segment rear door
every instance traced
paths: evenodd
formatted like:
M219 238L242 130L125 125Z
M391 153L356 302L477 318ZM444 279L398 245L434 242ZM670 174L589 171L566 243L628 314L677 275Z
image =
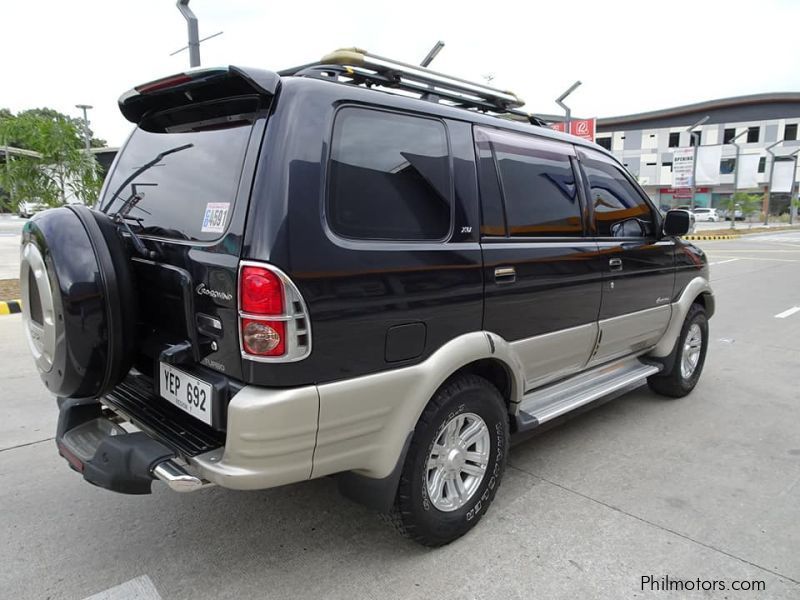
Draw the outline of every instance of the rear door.
M138 355L135 365L140 372L153 378L153 391L164 395L161 363L168 363L213 386L213 415L203 414L203 420L218 428L223 428L226 402L230 394L228 377L242 379L237 319L237 272L253 174L265 126L270 98L255 93L242 94L241 85L225 80L216 83L215 94L224 97L193 102L189 99L211 95L208 87L184 93L184 104L153 105L144 115L121 151L108 178L100 206L103 211L121 216L147 247L148 255L132 254L138 302Z
M597 268L603 272L602 300L599 318L600 339L592 364L643 351L656 343L667 326L671 312L670 304L674 285L674 263L675 245L673 240L659 236L661 224L657 211L630 177L612 158L590 149L579 148L578 153L583 173L595 237L599 250Z
M474 130L479 163L482 216L481 241L484 258L485 301L484 329L498 334L511 343L525 369L526 388L530 389L579 370L588 362L596 341L601 282L597 264L597 245L585 235L586 219L576 178L575 151L570 144L517 133L479 127Z

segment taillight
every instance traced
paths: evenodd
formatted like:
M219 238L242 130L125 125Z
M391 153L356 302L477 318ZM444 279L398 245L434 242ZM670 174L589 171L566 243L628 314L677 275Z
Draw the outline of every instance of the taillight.
M306 358L311 353L311 329L308 311L304 300L297 287L287 275L273 265L251 261L241 261L239 271L239 329L241 354L244 359L259 362L290 362Z
M245 353L256 356L277 357L284 355L286 350L286 329L284 320L270 319L270 317L284 318L284 285L280 278L272 271L260 266L248 265L242 267L240 274L240 314L242 347Z
M258 315L281 315L284 311L284 301L283 284L275 273L265 268L254 266L244 266L241 272L240 295L240 305L243 312Z

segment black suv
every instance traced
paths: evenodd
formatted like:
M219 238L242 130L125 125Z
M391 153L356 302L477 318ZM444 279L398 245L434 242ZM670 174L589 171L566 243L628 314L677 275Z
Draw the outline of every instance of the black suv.
M97 207L67 206L37 214L23 229L21 274L27 339L45 385L58 399L60 414L56 440L59 452L89 482L114 491L144 495L156 478L181 492L214 484L235 489L258 489L335 475L344 494L389 515L400 530L425 545L443 545L468 531L484 514L501 484L510 439L579 408L647 382L659 394L676 397L690 393L702 371L714 303L704 252L680 239L691 223L687 211L669 211L664 218L616 159L595 144L552 131L520 110L516 95L350 49L283 73L233 67L194 70L138 86L120 98L120 110L136 127L113 164Z

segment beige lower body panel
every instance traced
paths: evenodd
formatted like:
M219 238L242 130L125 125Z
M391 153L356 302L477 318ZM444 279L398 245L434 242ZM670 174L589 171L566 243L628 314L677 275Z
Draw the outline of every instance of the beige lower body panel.
M500 343L491 344L485 332L475 332L454 339L420 364L354 379L319 386L320 401L319 426L313 471L313 478L353 470L370 477L379 478L388 476L395 467L409 433L413 430L422 412L434 393L451 374L466 364L485 358L495 358L507 363L514 361L508 354L508 346ZM518 379L513 385L512 395L521 394L522 384ZM518 372L518 364L512 372Z
M224 448L194 458L189 462L203 478L223 487L235 489L258 489L282 485L308 479L311 475L317 428L319 398L316 385L284 390L247 386L235 395L229 405L226 444Z
M246 387L231 400L228 410L228 432L224 448L191 459L190 465L201 477L221 486L236 489L259 489L277 486L346 471L356 471L375 478L386 477L394 469L409 433L414 429L421 413L434 393L449 376L463 366L480 359L492 358L506 364L512 377L512 399L515 407L522 393L521 368L505 342L500 338L480 331L463 335L451 341L422 363L408 367L322 385L281 390L252 386Z
M596 353L589 363L590 367L629 355L638 354L656 345L668 327L672 313L672 306L664 305L600 321L599 326L602 337Z
M567 376L584 368L590 357L597 338L598 324L594 322L587 324L526 339L511 342L510 345L522 364L524 371L525 389L529 390Z
M510 376L511 386L508 411L515 413L526 390L543 385L556 377L565 377L585 369L597 338L598 324L592 323L556 333L511 343L492 333L480 331L463 335L446 344L423 362L413 366L317 386L283 389L247 386L234 396L228 407L228 432L225 447L191 459L190 467L205 479L221 486L236 489L257 489L273 487L346 471L355 471L373 478L383 478L391 473L401 455L404 444L430 399L443 382L457 370L477 360L492 359L502 364ZM625 355L637 355L649 350L656 357L665 355L673 346L688 308L696 294L710 290L706 281L697 279L687 289L677 303L600 322L603 335L598 353L589 366Z

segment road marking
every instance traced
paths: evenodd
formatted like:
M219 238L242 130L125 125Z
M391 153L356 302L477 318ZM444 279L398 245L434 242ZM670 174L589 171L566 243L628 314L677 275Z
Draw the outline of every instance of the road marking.
M709 266L723 264L740 260L739 258L732 258L726 260L718 261L709 263Z
M163 600L148 576L144 575L130 580L121 584L83 599L85 600Z
M777 258L757 257L738 257L737 260L760 261L768 261L789 262L793 263L800 262L800 259ZM723 256L719 258L727 258ZM713 262L709 264L714 264Z
M788 317L798 312L800 312L800 306L796 306L791 308L776 315L775 314L775 318L783 319Z
M756 253L783 253L794 254L800 252L800 246L796 250L772 249L730 249L732 248L718 249L726 253L741 253L745 254Z

